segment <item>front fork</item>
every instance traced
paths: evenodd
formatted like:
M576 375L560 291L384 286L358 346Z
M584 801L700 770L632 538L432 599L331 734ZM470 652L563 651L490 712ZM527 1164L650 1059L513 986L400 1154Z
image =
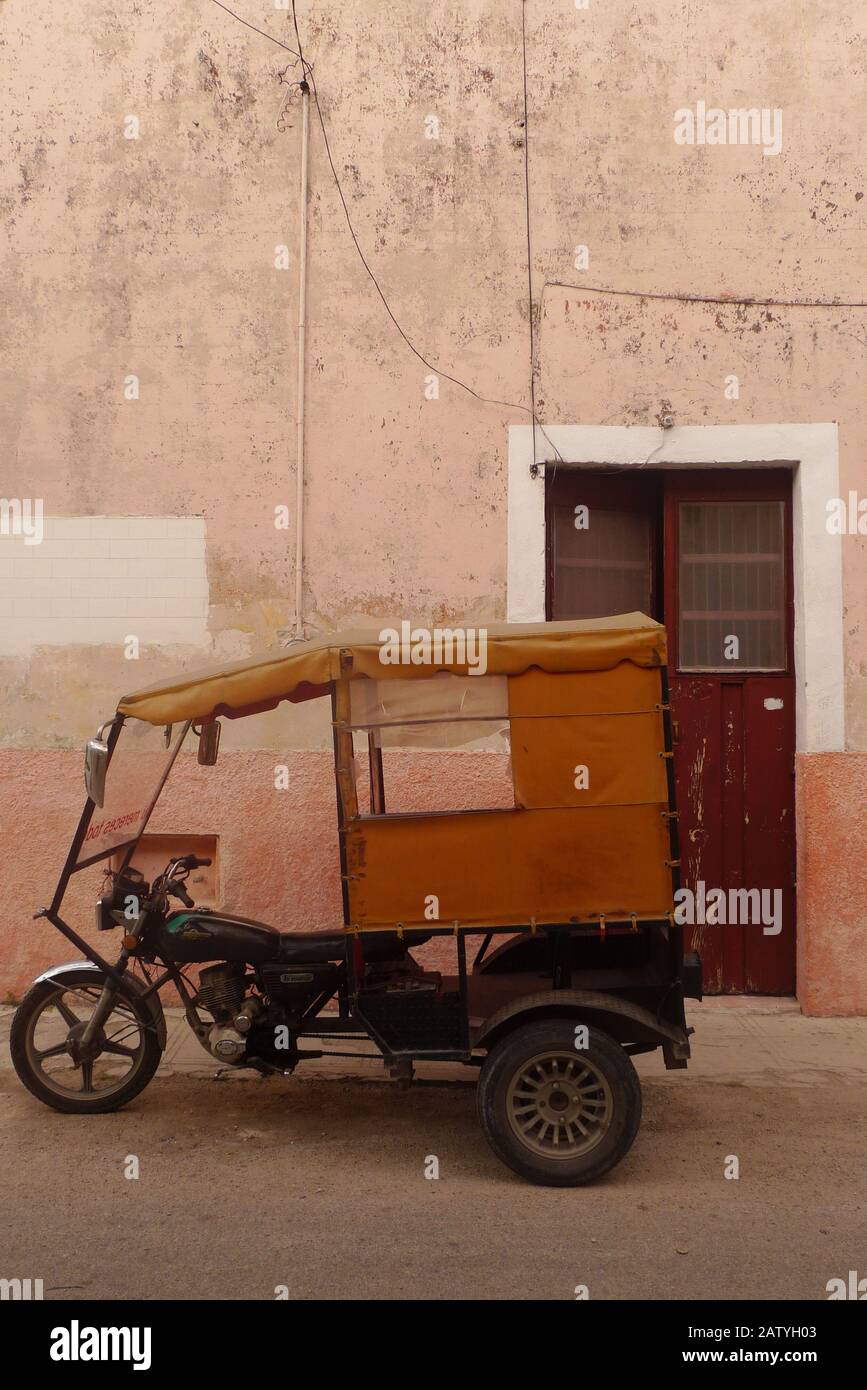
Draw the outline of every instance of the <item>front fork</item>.
M110 979L106 979L95 1008L83 1031L79 1040L80 1049L86 1050L90 1047L102 1026L111 1013L115 1002L120 992L117 985Z
M129 942L130 950L125 944L114 967L110 968L95 1008L83 1031L80 1040L80 1046L85 1050L92 1044L103 1024L109 1016L116 1000L122 993L123 976L127 970L131 951L135 949L135 944L145 924L146 912L141 912L124 937L124 942Z

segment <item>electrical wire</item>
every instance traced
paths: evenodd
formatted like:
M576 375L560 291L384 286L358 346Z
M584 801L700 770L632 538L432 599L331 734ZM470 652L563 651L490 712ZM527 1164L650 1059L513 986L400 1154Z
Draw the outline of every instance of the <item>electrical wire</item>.
M535 333L533 293L529 173L529 148L527 56L526 35L526 0L521 0L522 78L524 119L523 124L523 154L525 201L526 251L528 293L528 317L530 360L530 392L531 400L533 461L531 467L531 474L537 474L536 445L535 359Z
M293 23L299 54L302 64L306 66L304 61L302 43L298 25L295 0L292 0L292 11Z
M608 288L592 285L581 285L557 281L546 281L543 291L549 288L565 288L603 295L680 302L702 303L733 306L814 307L867 308L866 301L812 300L784 300L749 297L742 298L726 296L695 295Z
M533 427L533 460L530 473L537 475L536 440L537 428L556 455L556 463L566 463L560 451L550 438L537 416L535 387L536 351L532 273L531 213L529 174L529 105L526 38L526 0L521 0L524 178L527 261L528 317L530 360L530 406L485 396L467 383L436 365L416 346L397 318L360 244L334 160L312 66L305 58L297 17L296 0L292 0L292 17L297 45L295 49L245 19L220 0L211 1L243 25L291 54L302 63L302 83L308 83L312 93L328 162L351 238L360 261L393 325L409 350L429 371L459 387L481 403L517 410L530 416ZM867 307L866 301L808 300L682 294L577 284L559 281L545 281L542 293L553 287L607 296L674 302L754 307L859 308Z
M535 425L544 431L534 412L533 407L485 396L465 382L434 364L417 348L396 317L384 292L365 256L356 233L331 150L327 128L320 103L312 65L303 57L303 52L295 50L266 31L251 24L219 0L211 1L241 23L295 56L302 64L303 80L309 82L321 129L327 158L351 237L360 260L394 326L406 345L416 358L433 373L459 387L482 403L496 405L530 415ZM300 50L302 46L297 21L295 0L292 1L293 22ZM548 440L551 445L562 459L552 442Z
M248 21L231 9L220 0L211 0L220 8L230 15L240 23L291 53L296 57L301 58L300 53L293 49L264 30L260 29Z
M532 274L532 254L529 167L529 115L526 28L526 0L521 0L522 74L524 121L524 136L523 140L525 200L526 250L528 290L528 311L530 358L530 384L532 431L532 450L533 456L529 471L532 477L538 477L539 465L536 455L536 431L537 425L545 440L554 451L556 459L550 481L553 485L558 464L565 462L561 453L538 420L536 409L535 378L536 370L534 304Z

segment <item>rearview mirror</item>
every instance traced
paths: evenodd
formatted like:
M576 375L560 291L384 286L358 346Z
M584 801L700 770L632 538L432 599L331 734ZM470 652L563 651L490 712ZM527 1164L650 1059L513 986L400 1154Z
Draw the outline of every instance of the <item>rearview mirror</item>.
M100 729L96 737L89 740L85 747L85 784L88 796L100 808L104 805L105 791L105 783L109 752L108 744L102 737L102 729Z
M217 762L221 731L221 726L219 721L215 719L202 726L199 732L198 763L205 766L213 766Z

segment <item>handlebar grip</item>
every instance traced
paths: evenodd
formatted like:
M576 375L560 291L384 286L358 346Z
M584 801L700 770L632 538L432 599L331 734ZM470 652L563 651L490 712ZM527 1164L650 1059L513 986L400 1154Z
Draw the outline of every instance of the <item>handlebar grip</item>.
M198 857L194 855L186 856L186 862L191 869L210 866L212 862L211 858L203 857Z

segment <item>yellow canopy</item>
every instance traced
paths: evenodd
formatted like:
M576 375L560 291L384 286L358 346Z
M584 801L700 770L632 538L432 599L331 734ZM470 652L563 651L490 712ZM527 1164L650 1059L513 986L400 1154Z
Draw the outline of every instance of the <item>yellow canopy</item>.
M491 675L517 676L534 667L549 672L603 671L627 660L643 668L664 666L666 660L665 629L648 617L638 612L607 618L520 625L498 624L479 627L449 626L430 628L408 623L371 630L337 632L234 663L178 675L121 698L117 713L160 725L225 715L232 717L271 708L284 699L296 702L326 694L335 680L365 676L375 679L425 679L440 671L467 676L474 668L481 672L476 641L484 634L484 672ZM431 644L430 661L408 659L414 641L421 647L423 633ZM386 662L385 633L393 632L400 647L400 659ZM465 648L454 634L463 634L470 639Z

